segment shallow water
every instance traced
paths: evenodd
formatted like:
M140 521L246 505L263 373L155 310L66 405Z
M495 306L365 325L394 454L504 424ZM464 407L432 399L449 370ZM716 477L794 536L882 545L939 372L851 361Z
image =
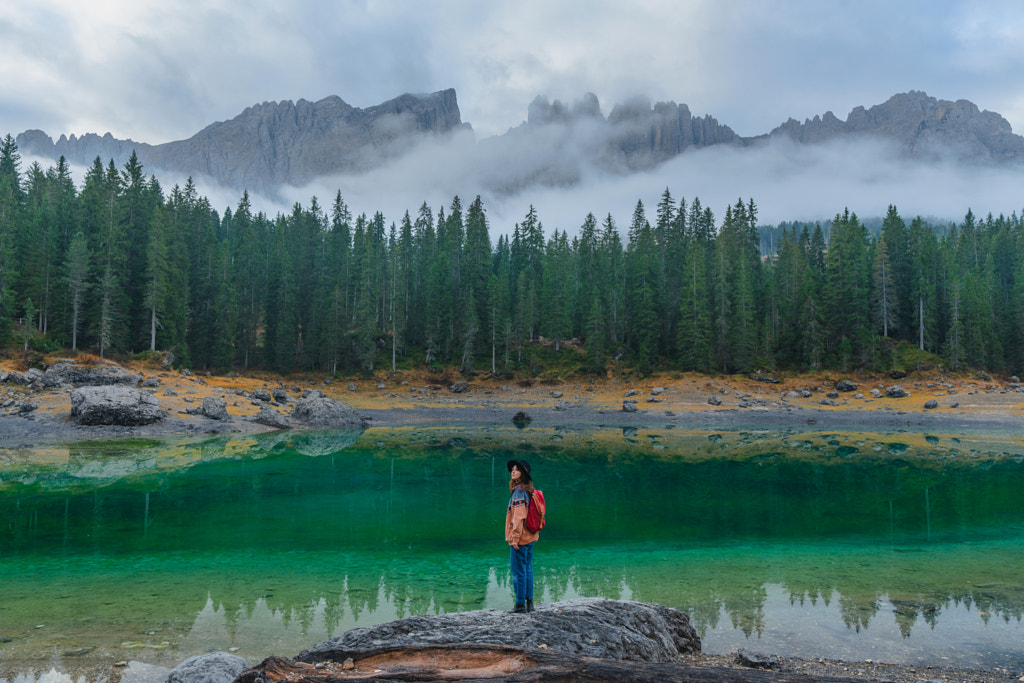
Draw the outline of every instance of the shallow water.
M510 606L507 547L501 538L507 494L506 459L527 458L548 500L549 521L534 558L539 601L589 596L634 599L687 610L709 653L727 653L741 648L784 655L986 667L1023 665L1024 443L1002 435L929 435L905 433L558 429L554 430L399 430L174 441L143 441L0 450L0 640L0 676L129 659L167 667L210 650L231 650L255 663L270 654L290 655L347 629L412 615Z

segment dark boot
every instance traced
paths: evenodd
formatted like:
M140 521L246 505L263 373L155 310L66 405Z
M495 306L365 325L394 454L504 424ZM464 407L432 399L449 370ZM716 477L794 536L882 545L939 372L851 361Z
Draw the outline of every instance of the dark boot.
M526 605L520 603L516 603L514 607L509 613L526 613L527 609Z
M527 599L526 604L526 612L531 613L535 611L534 607L534 603L532 599Z

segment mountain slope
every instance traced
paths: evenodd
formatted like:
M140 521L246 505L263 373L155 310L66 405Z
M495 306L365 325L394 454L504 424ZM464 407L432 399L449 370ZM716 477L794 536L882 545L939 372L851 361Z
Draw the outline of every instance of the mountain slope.
M593 93L570 105L538 97L530 104L526 121L504 134L477 142L470 163L472 172L491 190L509 195L531 186L572 186L590 171L628 174L654 167L690 150L722 145L744 148L784 138L803 145L866 137L893 141L907 157L929 159L947 155L961 162L1007 163L1024 161L1024 141L999 114L980 110L972 102L938 100L916 90L894 96L879 106L855 108L844 122L829 112L800 123L791 119L766 134L745 139L710 116L694 117L686 105L638 99L616 105L606 117ZM408 154L421 141L446 137L472 128L461 120L455 91L450 89L427 95L405 95L368 109L354 108L335 95L313 103L304 100L266 103L250 107L231 120L210 125L187 140L152 145L92 134L59 138L55 144L43 131L27 131L16 138L23 153L54 159L62 155L70 162L88 166L97 157L122 165L134 148L147 170L162 170L195 177L209 177L226 188L273 193L284 185L302 186L317 178L340 174L362 174Z

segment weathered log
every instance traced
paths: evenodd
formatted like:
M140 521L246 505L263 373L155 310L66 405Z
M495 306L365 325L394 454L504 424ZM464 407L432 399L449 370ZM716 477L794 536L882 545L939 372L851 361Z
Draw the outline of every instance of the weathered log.
M241 673L234 683L367 683L447 681L483 681L517 683L532 681L553 682L701 683L849 683L856 679L816 676L749 669L733 669L722 667L699 667L678 663L652 663L585 657L541 649L528 650L499 645L468 644L416 647L390 647L334 652L332 660L314 664L277 657L268 658L259 665Z

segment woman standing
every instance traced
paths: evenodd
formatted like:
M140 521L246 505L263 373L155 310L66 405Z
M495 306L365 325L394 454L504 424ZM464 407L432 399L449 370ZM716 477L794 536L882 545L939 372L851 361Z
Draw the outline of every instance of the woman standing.
M505 537L510 547L511 570L515 595L515 605L512 613L534 612L533 593L534 587L532 561L534 543L539 539L539 532L530 532L525 526L528 508L534 488L530 474L530 465L524 460L511 460L506 464L511 476L509 487L511 496L506 515Z

